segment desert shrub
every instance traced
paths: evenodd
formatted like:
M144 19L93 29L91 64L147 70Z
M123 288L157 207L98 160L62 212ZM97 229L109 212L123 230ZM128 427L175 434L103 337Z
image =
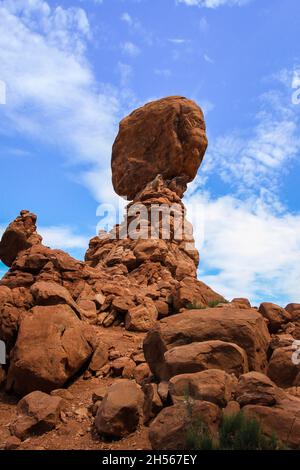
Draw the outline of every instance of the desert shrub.
M244 413L241 411L237 413L229 416L223 416L219 432L219 444L221 449L238 450L274 450L279 447L275 435L269 438L263 434L259 422L254 418L246 417Z
M282 449L281 445L274 434L271 438L264 435L262 431L259 422L254 418L248 417L241 411L229 416L223 415L219 431L219 440L215 441L206 424L199 420L192 421L187 430L186 442L188 449L199 450L273 450Z
M217 299L207 302L207 305L199 305L194 299L192 303L188 303L186 306L186 309L202 309L213 308L220 304L221 303L228 303L228 301L226 300Z

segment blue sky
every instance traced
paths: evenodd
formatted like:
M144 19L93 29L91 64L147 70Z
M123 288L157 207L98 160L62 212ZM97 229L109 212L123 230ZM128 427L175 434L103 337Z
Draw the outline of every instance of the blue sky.
M121 118L133 109L152 99L175 94L195 99L205 112L209 146L204 162L185 197L200 253L199 277L227 297L246 296L254 302L273 301L283 305L291 301L300 301L300 204L299 200L300 140L300 55L299 47L300 5L298 0L67 0L0 0L0 79L6 86L6 104L0 104L1 133L0 146L1 180L0 231L24 208L37 213L40 230L47 244L67 250L75 256L82 257L89 239L95 235L98 221L96 211L99 203L118 202L111 185L110 172L111 147Z

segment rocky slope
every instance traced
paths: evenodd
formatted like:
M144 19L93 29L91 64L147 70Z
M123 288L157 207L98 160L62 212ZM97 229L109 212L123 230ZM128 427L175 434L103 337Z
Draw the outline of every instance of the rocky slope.
M122 223L108 232L102 232L91 240L83 262L74 259L65 252L44 246L36 226L36 215L24 210L9 226L0 241L0 258L10 269L0 282L0 339L6 344L7 362L0 369L0 448L78 448L183 449L186 445L186 432L192 420L199 417L206 422L212 434L217 435L222 414L242 409L258 418L266 435L274 432L287 447L295 448L300 446L300 370L294 341L300 338L300 304L291 304L284 308L265 302L258 308L252 307L247 299L233 299L230 303L196 278L199 256L195 248L192 228L186 219L182 198L188 182L194 178L203 158L207 144L203 114L195 103L182 97L171 97L147 104L123 120L113 148L112 163L113 184L117 193L130 199Z

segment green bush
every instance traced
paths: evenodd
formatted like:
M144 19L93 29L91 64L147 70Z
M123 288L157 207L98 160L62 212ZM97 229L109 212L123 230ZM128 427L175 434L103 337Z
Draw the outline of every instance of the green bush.
M215 441L206 424L199 420L194 421L188 426L186 440L187 448L193 450L276 450L282 448L277 439L275 434L270 438L264 435L258 422L255 418L247 418L242 411L229 416L223 415L219 431L219 440Z
M186 309L202 309L213 308L220 304L221 303L228 303L228 301L226 300L225 300L218 299L214 300L207 302L207 305L198 305L196 301L194 299L192 303L188 303L186 306Z

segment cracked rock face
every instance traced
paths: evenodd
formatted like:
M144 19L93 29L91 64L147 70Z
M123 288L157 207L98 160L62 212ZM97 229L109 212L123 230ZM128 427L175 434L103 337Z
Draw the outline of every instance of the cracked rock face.
M205 129L205 123L203 114L197 103L183 97L174 96L151 102L133 112L121 121L118 135L113 146L112 159L112 165L113 185L116 193L131 200L150 182L160 173L166 181L181 177L186 183L193 180L202 161L208 144Z

